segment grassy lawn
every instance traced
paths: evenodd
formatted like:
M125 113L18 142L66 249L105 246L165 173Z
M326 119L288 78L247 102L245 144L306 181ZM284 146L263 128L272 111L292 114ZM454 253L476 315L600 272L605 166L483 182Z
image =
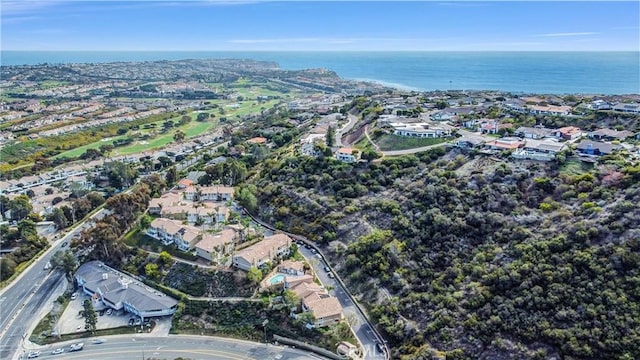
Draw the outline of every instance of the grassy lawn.
M373 146L366 137L367 136L363 136L354 144L352 145L356 148L362 150L369 149L373 149Z
M418 138L404 137L390 134L386 134L374 141L380 146L380 149L384 151L399 150L403 150L439 144L447 141L447 138Z
M81 155L89 149L97 149L103 145L112 144L113 141L125 138L128 135L122 135L111 138L107 141L100 141L89 144L72 149L59 154L51 158L54 159L59 158L64 156L69 157L76 157Z
M561 173L569 175L579 175L588 172L593 169L593 164L584 162L579 160L575 160L568 160L563 164L561 165L560 170Z

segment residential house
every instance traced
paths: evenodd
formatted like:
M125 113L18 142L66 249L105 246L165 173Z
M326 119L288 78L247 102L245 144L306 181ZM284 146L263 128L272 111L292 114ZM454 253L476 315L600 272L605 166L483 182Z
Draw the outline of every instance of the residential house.
M186 200L195 201L198 199L198 189L194 186L187 186L189 187L185 188L183 193Z
M618 145L592 141L587 140L581 142L577 145L576 149L580 154L598 156L610 154L622 148L622 146Z
M314 320L313 327L320 328L338 324L344 317L342 312L342 308L337 298L329 295L316 292L309 295L302 300L303 310L312 313Z
M300 152L304 155L315 157L320 156L320 150L319 152L318 147L325 144L325 140L326 134L310 134L300 141Z
M512 128L514 126L510 123L502 123L496 120L491 120L478 124L480 125L480 129L483 134L498 134L505 130Z
M224 257L232 254L235 246L236 232L230 229L226 229L216 234L211 234L207 233L202 235L202 239L195 245L196 255L204 259L214 263L220 263Z
M182 179L177 183L177 187L181 189L184 189L190 186L194 185L194 181L193 181L189 179Z
M202 201L228 201L233 199L234 190L233 187L224 186L216 185L212 185L214 186L201 187L198 194L198 199Z
M176 244L178 248L184 251L191 249L200 238L201 236L200 230L191 226L183 225L181 221L161 218L153 220L149 228L147 229L146 234L153 238L161 241L165 245Z
M522 148L516 150L512 153L512 157L518 159L525 159L543 161L553 161L558 153L567 148L567 144L550 139L540 140L528 139Z
M430 116L430 119L436 121L448 121L457 120L457 115L449 111L440 111L435 113Z
M134 315L144 318L172 315L176 312L178 301L160 292L146 286L132 278L109 267L98 261L91 261L81 265L75 273L75 280L84 293L92 297L98 303L114 310L123 310Z
M491 141L485 142L484 147L490 150L494 150L501 151L505 150L509 151L513 151L524 146L524 142L523 142L518 138L513 138L510 137L506 138L502 138Z
M522 137L528 139L540 139L554 135L554 130L552 129L541 127L520 127L516 129L514 135Z
M567 126L569 127L562 127L558 129L555 130L554 135L555 137L567 140L573 140L578 138L582 136L582 131L580 128L572 126Z
M625 130L617 130L605 128L599 129L588 133L588 137L595 140L613 141L614 140L624 140L635 135L631 131Z
M451 127L444 124L436 126L432 124L426 123L393 123L389 124L394 128L393 134L396 135L406 137L431 138L438 138L448 136L451 134Z
M291 285L287 288L290 290L301 300L312 294L317 293L322 293L326 294L326 289L314 282L312 277L310 282L300 282L295 285Z
M455 145L460 148L476 148L480 147L485 143L486 139L485 137L473 134L464 134L463 136L457 139Z
M160 215L162 209L173 206L179 203L180 199L180 195L172 192L164 193L160 198L152 198L149 203L148 212L153 215Z
M612 108L611 104L603 100L599 99L591 102L586 105L587 108L593 110L611 110Z
M360 154L358 150L356 150L349 148L340 148L336 153L336 159L343 162L351 163L356 162L359 158Z
M239 251L233 256L233 265L238 268L248 271L252 267L262 267L267 263L288 254L290 250L291 238L284 234L277 234L268 237L257 243Z
M572 109L570 106L542 105L528 105L526 108L529 113L537 115L548 115L563 116L570 115Z
M304 275L304 262L300 261L292 260L284 260L278 267L278 271L285 274L300 276L298 275Z
M623 112L636 113L640 113L640 103L620 103L613 106L613 110L616 111Z

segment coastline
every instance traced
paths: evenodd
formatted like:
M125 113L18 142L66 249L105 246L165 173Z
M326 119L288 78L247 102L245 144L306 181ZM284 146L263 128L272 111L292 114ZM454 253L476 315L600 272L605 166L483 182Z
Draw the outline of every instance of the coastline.
M280 69L292 71L319 68L328 69L346 80L367 81L403 90L414 91L496 91L513 93L566 94L597 94L601 95L640 94L640 52L402 52L343 52L339 51L323 52L279 51L120 51L2 51L2 67L41 64L135 62L195 59L245 59L276 62Z

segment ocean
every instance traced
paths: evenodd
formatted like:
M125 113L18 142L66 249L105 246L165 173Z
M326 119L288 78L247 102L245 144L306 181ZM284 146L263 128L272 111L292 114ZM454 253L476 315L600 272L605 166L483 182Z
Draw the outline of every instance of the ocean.
M2 65L17 65L47 63L86 63L217 58L237 58L276 61L282 69L293 70L315 68L326 68L347 79L375 81L393 87L420 91L441 90L494 90L523 93L566 94L572 93L595 94L640 94L640 52L203 52L135 52L38 51L2 51L0 61Z

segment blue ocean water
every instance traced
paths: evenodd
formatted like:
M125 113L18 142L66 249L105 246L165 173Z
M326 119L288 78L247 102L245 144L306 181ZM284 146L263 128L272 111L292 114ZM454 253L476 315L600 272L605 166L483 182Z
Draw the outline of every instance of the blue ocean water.
M640 94L640 52L146 52L10 51L2 51L0 62L4 65L14 65L48 63L82 63L219 58L237 58L275 61L284 69L292 70L312 68L326 68L334 71L344 78L360 80L371 80L398 87L419 90L497 90L514 92L559 94L572 93L601 94Z

